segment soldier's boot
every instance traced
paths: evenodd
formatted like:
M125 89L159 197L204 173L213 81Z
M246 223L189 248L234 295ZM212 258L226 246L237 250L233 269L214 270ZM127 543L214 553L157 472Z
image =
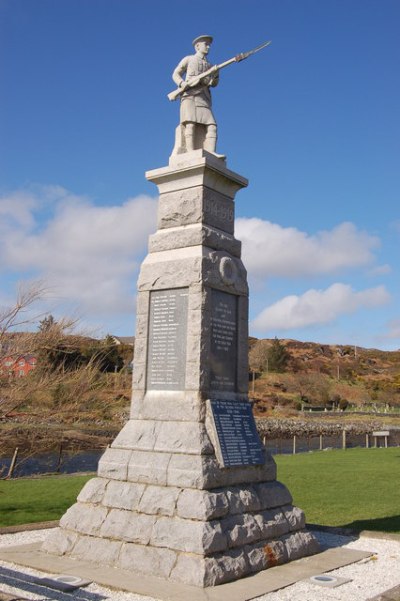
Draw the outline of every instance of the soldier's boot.
M204 142L203 149L209 152L215 153L216 149L216 144L217 140L216 136L212 137L207 135L205 139L204 138Z
M227 156L220 154L216 153L216 146L217 138L215 137L209 136L207 135L204 141L203 148L205 150L212 153L213 154L218 158L225 160Z
M217 158L225 159L226 157L222 155L216 153L217 133L217 126L213 124L207 126L206 130L206 134L203 145L203 149L214 154Z

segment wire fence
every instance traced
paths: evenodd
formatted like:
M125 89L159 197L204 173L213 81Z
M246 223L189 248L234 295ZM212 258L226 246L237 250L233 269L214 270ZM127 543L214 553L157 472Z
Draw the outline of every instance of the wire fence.
M341 433L333 435L293 435L290 437L268 437L268 435L261 435L262 441L268 451L272 454L292 454L331 449L347 449L359 447L369 448L372 447L395 447L400 446L400 431L391 432L383 430L379 432L364 434L353 434L343 430Z

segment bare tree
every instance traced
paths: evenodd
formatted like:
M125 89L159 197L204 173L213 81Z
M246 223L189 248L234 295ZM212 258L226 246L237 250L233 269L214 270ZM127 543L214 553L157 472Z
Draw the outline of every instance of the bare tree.
M265 340L257 340L252 346L249 353L249 366L251 371L256 372L263 371L268 368L268 357L270 346L269 341Z
M19 289L15 304L0 311L0 419L3 454L9 455L16 446L24 448L23 460L29 455L54 449L63 438L66 424L85 424L89 429L97 421L113 418L113 409L119 404L114 400L129 398L130 381L126 378L117 379L117 373L111 386L101 368L104 357L104 349L100 342L76 333L77 321L73 319L46 320L46 326L35 332L26 331L44 317L43 313L35 312L35 308L47 293L46 287L39 282ZM34 356L37 362L36 367L23 377L18 377L18 371L14 368L20 358Z

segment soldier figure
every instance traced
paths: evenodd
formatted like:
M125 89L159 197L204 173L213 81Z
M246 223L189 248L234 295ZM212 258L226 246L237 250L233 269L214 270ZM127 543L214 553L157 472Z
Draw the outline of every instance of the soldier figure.
M210 88L218 85L219 75L217 66L214 73L206 77L193 87L187 84L197 76L209 70L212 66L206 59L213 37L208 35L203 35L196 38L192 43L196 51L195 55L189 55L182 59L174 71L172 77L175 83L184 90L181 97L180 118L180 125L177 129L175 146L172 155L190 151L200 148L215 153L217 137L217 125L211 107L211 97ZM185 80L182 75L186 75Z

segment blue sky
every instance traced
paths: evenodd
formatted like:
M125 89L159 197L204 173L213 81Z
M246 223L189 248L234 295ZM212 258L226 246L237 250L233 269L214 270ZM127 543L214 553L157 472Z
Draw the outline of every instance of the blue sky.
M228 167L250 179L249 187L236 195L236 236L243 241L243 257L250 278L250 330L253 335L396 349L400 347L399 89L400 49L398 38L400 11L399 0L267 0L186 2L179 0L0 0L0 305L12 304L18 282L41 279L52 291L37 310L80 316L84 325L101 335L109 332L126 336L134 331L135 290L138 267L145 254L148 235L155 230L156 187L145 180L144 171L167 165L178 117L178 104L167 101L166 94L174 88L170 74L181 58L192 52L191 39L205 32L215 36L209 59L217 63L270 39L273 44L256 55L223 71L219 85L212 94L219 131L218 150L227 155Z

